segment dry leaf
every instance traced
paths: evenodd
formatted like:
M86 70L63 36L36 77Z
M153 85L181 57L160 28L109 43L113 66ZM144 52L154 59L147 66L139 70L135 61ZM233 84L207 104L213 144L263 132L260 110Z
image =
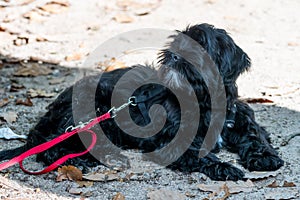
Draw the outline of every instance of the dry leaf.
M2 107L8 104L9 103L9 99L7 98L5 98L1 100L0 103L0 107Z
M36 36L36 41L39 42L45 42L50 41L48 39L44 37L38 36L37 38Z
M29 42L29 38L24 36L18 36L17 38L13 40L13 44L16 46L18 46L27 45Z
M82 192L81 197L88 197L93 196L93 192L92 191L88 191L83 193Z
M33 2L34 1L36 0L19 0L18 2L20 6L27 5Z
M248 172L245 174L244 178L253 180L266 178L270 177L274 177L278 175L280 171L278 170L276 171L262 172L258 171Z
M82 194L82 190L79 188L70 188L68 192L71 194L78 195Z
M43 65L39 65L38 63L30 63L22 64L21 62L22 66L23 67L19 67L19 68L14 74L14 76L18 76L25 77L29 76L32 77L43 75L47 75L53 72L52 71L52 70L47 67Z
M271 183L272 184L267 185L267 187L274 188L280 187L279 186L276 181L276 180Z
M216 2L216 0L206 0L205 3L210 4L215 4Z
M17 118L18 117L16 112L9 111L7 112L2 114L1 116L6 122L11 123L16 122Z
M230 195L231 194L233 193L230 193L230 190L226 183L222 186L222 189L224 192L223 196L218 198L218 200L223 200L227 199Z
M125 200L125 196L119 192L111 199L114 200Z
M296 186L293 182L289 182L285 181L284 182L282 187L296 187Z
M0 138L3 139L8 139L6 140L13 139L25 139L28 137L25 135L20 135L16 134L9 128L0 128Z
M113 18L116 22L123 23L129 23L133 22L133 18L126 14L118 14Z
M189 192L187 192L186 191L185 196L191 198L195 198L196 195Z
M59 181L67 180L71 180L75 181L82 180L82 171L75 167L70 165L66 166L65 166L58 168L58 177L57 175L56 181L61 182Z
M118 7L125 11L131 10L135 13L134 14L139 16L146 15L153 11L154 10L160 5L161 1L162 0L151 1L151 3L143 3L139 1L127 0L118 0L116 4Z
M90 181L76 181L76 182L79 186L80 187L89 187L93 186L94 182Z
M27 100L17 99L16 101L16 105L22 105L29 106L29 107L33 106L33 104L30 98L25 99Z
M99 62L98 64L98 68L100 68L104 71L111 71L117 69L125 68L127 67L124 62L116 60L116 57L115 59L114 57L109 60L107 60L103 62Z
M66 11L70 5L67 1L51 1L40 7L38 8L40 9L47 12L52 14L56 14Z
M78 53L74 53L74 54L66 56L65 59L65 60L69 62L70 61L77 61L82 59L82 54Z
M94 181L98 181L103 182L117 180L119 179L119 176L116 174L112 174L96 173L91 173L93 174L84 175L83 178L87 180Z
M24 15L23 13L23 17L30 20L30 21L34 21L39 22L44 21L45 17L44 19L44 16L48 16L50 15L49 13L39 9L35 9L31 10L27 12Z
M3 27L0 23L0 32L5 32L6 31L6 27Z
M246 98L242 99L242 100L248 103L274 103L274 101L264 98Z
M17 92L25 88L25 86L14 83L13 82L10 88L10 92Z
M299 43L295 42L288 42L288 46L299 46Z
M48 93L45 91L40 89L34 90L36 89L29 89L27 92L30 97L32 98L41 97L45 97L47 98L56 96L56 93Z
M65 77L60 77L62 78L55 78L50 80L49 83L50 85L54 85L59 84L65 81Z
M247 180L246 182L242 181L241 181L236 182L230 181L223 182L225 181L220 181L216 183L208 185L209 184L199 184L198 186L200 190L205 191L216 192L214 193L218 194L223 191L224 191L224 185L226 184L227 188L228 187L230 195L231 194L233 194L241 192L251 192L254 187L254 185L251 180Z
M180 193L180 192L175 191L171 190L162 189L158 190L152 191L147 194L147 197L151 200L170 200L168 199L177 200L183 200L187 197L185 195Z

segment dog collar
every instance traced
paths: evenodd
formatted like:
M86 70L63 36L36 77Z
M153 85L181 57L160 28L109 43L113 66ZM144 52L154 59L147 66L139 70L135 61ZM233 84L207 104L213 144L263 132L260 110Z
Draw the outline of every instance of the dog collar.
M136 104L138 107L141 113L146 124L150 123L151 120L148 113L149 111L149 107L147 107L146 103L150 101L155 103L158 101L163 99L166 95L166 88L160 85L151 85L151 88L148 90L143 90L140 94L136 95L134 99L133 100L133 104ZM151 103L147 105L151 105L154 103Z

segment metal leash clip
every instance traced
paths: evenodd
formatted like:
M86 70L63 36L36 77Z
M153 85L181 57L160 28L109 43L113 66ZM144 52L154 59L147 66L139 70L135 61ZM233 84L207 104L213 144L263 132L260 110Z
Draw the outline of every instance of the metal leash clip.
M66 132L72 131L76 129L80 128L80 129L85 127L87 125L95 119L92 119L87 122L81 122L81 120L77 126L72 126L72 125L66 128L65 131Z
M113 118L117 116L117 112L121 111L121 110L130 105L134 106L138 105L134 102L136 102L136 98L137 97L133 96L129 98L127 103L125 103L117 108L113 107L108 111L111 115L111 118Z

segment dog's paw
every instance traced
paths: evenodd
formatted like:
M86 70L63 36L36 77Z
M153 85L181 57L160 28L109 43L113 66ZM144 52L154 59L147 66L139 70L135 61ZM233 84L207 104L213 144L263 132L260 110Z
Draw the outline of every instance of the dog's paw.
M259 156L255 155L257 156L250 157L244 164L245 168L246 168L250 171L274 171L278 169L282 166L284 165L284 161L277 156L275 155L262 156L264 155Z
M231 180L235 181L243 179L244 175L244 172L228 163L218 162L219 163L212 164L204 167L202 171L202 173L206 174L209 177L213 180L225 181L226 180Z

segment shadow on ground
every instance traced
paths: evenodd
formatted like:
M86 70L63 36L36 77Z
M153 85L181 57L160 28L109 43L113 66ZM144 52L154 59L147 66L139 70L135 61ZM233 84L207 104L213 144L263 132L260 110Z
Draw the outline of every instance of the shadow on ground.
M117 173L119 178L113 181L103 182L94 182L89 185L81 188L78 183L70 181L56 182L57 172L52 172L44 175L36 176L24 174L16 165L0 173L0 197L6 199L24 198L45 199L59 198L63 199L79 197L88 197L91 199L111 199L119 192L123 194L127 199L147 199L147 194L151 191L161 189L176 191L185 195L187 199L200 199L207 198L210 192L204 192L199 190L198 185L203 183L208 185L213 182L200 173L184 174L161 168L148 169L145 162L145 170L142 169L138 174L129 170ZM15 133L26 135L30 129L46 111L46 106L65 88L71 85L74 81L78 79L78 74L81 74L79 68L68 68L61 66L48 64L28 63L8 63L4 62L0 67L0 106L2 101L7 98L8 103L0 107L0 128L7 127L11 128ZM271 134L273 144L279 151L286 164L273 176L269 176L256 180L252 180L255 186L251 192L242 192L238 194L231 194L230 199L239 199L246 196L249 198L264 199L271 195L285 195L284 199L292 195L295 199L299 195L300 183L299 165L300 161L299 125L300 113L286 108L277 106L275 101L275 105L253 104L252 106L256 112L257 121L264 126ZM12 148L22 145L24 141L0 139L0 150ZM16 76L15 74L26 67L30 68L32 65L36 65L45 71L27 71L35 76ZM292 182L297 186L284 188L280 187L270 188L267 186L275 181L279 184L285 181ZM224 160L231 162L235 162L236 156L226 152L222 152L221 155ZM26 100L27 96L31 99L33 106L16 105L17 99ZM10 122L2 116L7 113L16 114L18 117ZM32 158L25 162L38 167L42 167L41 163L36 163ZM32 97L32 91L38 91L42 91L41 97ZM92 170L107 170L103 166ZM142 166L144 161L134 160L131 162L139 162ZM132 177L124 181L127 176ZM42 76L43 72L49 73ZM48 98L46 94L51 94Z

